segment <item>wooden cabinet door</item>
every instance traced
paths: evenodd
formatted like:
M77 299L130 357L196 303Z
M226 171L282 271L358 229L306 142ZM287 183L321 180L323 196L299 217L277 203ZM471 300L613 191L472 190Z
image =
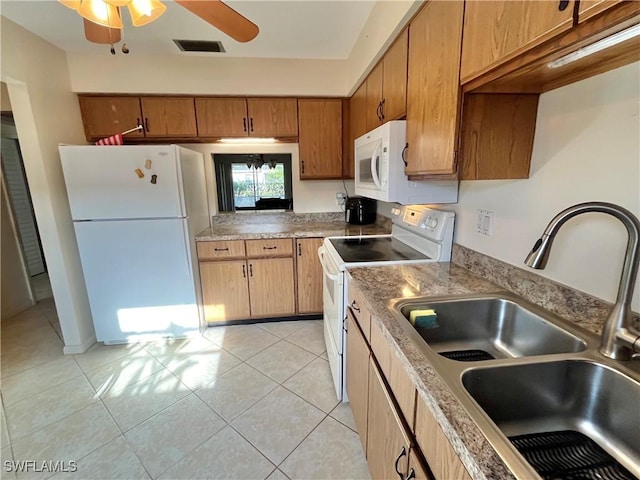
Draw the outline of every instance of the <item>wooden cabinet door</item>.
M247 104L245 98L195 98L195 104L198 127L198 135L201 137L241 137L248 136Z
M295 314L294 286L294 271L292 258L269 259L248 260L250 299L251 297L251 317L287 316Z
M425 458L436 480L472 480L455 451L440 428L431 412L422 399L418 399L416 411L416 419L414 432L417 443Z
M300 180L342 178L342 99L298 99Z
M405 478L408 468L408 457L410 445L409 439L401 420L396 411L393 402L379 373L372 359L369 361L369 389L367 439L367 460L372 479L384 479Z
M542 1L534 0L516 1L504 0L500 1L466 1L464 25L464 40L462 52L461 77L463 84L496 66L540 44L573 27L574 1Z
M205 318L208 323L238 319L250 318L250 308L246 261L236 261L204 262L199 263Z
M381 60L377 65L370 73L366 81L366 131L365 133L384 123L382 100L383 100L383 63Z
M113 135L141 125L142 119L140 104L140 99L137 97L111 97L107 96L93 97L79 96L79 103L87 140ZM127 138L144 137L144 133L141 130L127 134Z
M297 287L298 313L319 313L323 311L323 270L318 257L318 248L322 245L323 239L321 238L296 239L297 271Z
M580 0L578 10L578 23L581 23L595 16L611 7L615 6L620 3L621 0Z
M272 99L266 98L262 99L250 98L247 101L249 121L249 135L257 137L298 137L298 132L297 103L296 99Z
M387 121L400 118L406 114L407 90L408 45L408 30L405 30L389 49L384 57L383 82L383 105L382 110L384 117L384 121Z
M196 137L198 134L196 126L196 120L194 102L194 98L160 97L143 97L140 99L144 120L144 126L146 137Z
M369 381L369 360L370 356L367 344L351 312L349 312L347 323L346 348L346 390L356 426L366 456L367 453L367 427L368 411Z
M462 36L463 1L436 1L427 3L410 24L408 84L407 97L407 165L404 172L408 175L441 175L454 176L456 171L455 162L460 95L459 78L460 44Z
M357 138L367 133L366 122L366 82L363 82L353 94L349 101L349 118L350 128L349 143L348 147L351 161L349 165L342 169L346 178L353 178L355 167L354 163L355 161L354 143Z

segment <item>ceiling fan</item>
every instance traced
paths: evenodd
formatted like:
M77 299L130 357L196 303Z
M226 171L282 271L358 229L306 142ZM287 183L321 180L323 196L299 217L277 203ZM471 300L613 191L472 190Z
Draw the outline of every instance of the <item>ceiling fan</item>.
M133 26L142 26L152 22L161 16L167 7L158 0L59 0L62 4L76 11L83 17L85 36L89 42L112 45L111 52L115 55L114 43L118 43L121 39L121 31L123 27L121 8L128 7ZM220 0L175 0L176 3L239 42L247 42L254 39L259 33L258 26ZM122 53L128 53L128 48L123 44Z

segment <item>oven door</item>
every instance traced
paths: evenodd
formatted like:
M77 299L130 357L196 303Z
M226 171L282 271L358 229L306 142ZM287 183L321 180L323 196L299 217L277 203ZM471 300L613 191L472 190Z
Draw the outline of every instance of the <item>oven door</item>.
M344 301L344 271L341 271L336 263L327 252L323 245L318 249L318 253L323 270L323 317L329 331L333 338L334 347L338 354L342 354L343 343L342 338L343 315L345 310Z

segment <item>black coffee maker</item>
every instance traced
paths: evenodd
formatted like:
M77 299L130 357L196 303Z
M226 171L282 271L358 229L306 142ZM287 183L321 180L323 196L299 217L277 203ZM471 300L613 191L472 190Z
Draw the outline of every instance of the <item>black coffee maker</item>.
M350 224L358 225L362 225L374 223L376 219L376 209L377 205L376 200L358 196L354 196L352 197L347 197L345 204L345 221Z

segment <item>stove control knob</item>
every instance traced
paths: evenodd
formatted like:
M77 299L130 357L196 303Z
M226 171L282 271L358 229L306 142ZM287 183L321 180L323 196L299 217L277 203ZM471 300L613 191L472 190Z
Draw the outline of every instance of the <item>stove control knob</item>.
M429 217L428 221L428 225L430 229L434 229L437 227L438 223L438 219L434 217Z

